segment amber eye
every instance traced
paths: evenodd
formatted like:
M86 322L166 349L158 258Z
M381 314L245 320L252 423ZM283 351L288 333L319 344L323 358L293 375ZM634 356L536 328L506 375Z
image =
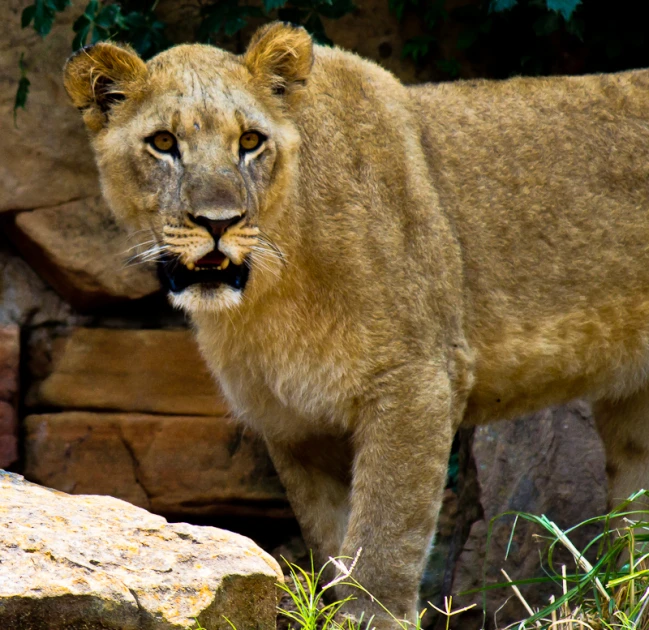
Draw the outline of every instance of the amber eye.
M257 148L261 144L263 140L263 136L257 132L252 131L246 132L240 137L240 146L241 150L246 151L251 151Z
M171 133L164 131L157 133L150 138L150 142L155 149L166 154L172 152L176 149L176 139Z

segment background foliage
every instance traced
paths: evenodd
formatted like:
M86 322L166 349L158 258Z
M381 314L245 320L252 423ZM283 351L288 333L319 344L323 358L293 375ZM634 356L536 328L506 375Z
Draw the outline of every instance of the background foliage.
M434 64L451 76L479 76L502 78L514 75L582 74L592 72L609 72L649 65L649 50L646 25L647 3L628 1L614 4L606 0L481 0L453 3L443 0L388 0L397 19L402 20L416 14L422 23L422 34L406 43L403 53L424 64ZM440 45L449 29L456 32L454 51L445 56Z
M608 0L383 0L388 3L395 21L415 32L398 52L439 78L483 76L501 78L517 74L540 75L563 73L574 74L649 66L649 49L646 32L646 3L627 0L615 6ZM195 40L237 49L241 47L240 34L245 27L276 19L303 25L320 43L331 44L322 19L335 20L354 11L353 0L198 0ZM158 0L90 0L74 23L70 34L71 50L103 40L127 41L146 59L172 44L166 36L167 25L157 14ZM22 28L32 27L41 37L47 36L59 14L70 5L70 0L35 0L22 12ZM25 106L29 88L28 73L29 59L21 59L15 109Z

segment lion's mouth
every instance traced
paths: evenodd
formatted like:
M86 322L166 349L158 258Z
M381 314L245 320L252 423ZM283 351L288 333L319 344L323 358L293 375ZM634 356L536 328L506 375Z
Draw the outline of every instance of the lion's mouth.
M212 285L216 288L221 285L227 285L239 290L243 290L248 279L249 269L246 264L237 265L215 248L214 250L194 263L186 267L177 257L166 257L158 262L158 275L164 288L174 293L179 293L188 287L195 284Z

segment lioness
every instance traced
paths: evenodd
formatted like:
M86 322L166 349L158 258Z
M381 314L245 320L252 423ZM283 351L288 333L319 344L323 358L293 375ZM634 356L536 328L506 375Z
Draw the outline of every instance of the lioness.
M461 423L478 423L515 415L583 395L599 401L600 430L606 442L612 497L623 497L648 481L649 415L649 71L600 76L480 81L406 87L378 66L342 50L315 46L305 30L276 22L259 30L242 57L205 45L179 45L144 63L130 48L104 43L79 51L65 66L65 86L90 131L105 196L117 219L154 240L162 279L174 304L190 313L202 352L236 414L264 437L307 541L322 558L360 553L354 576L399 618L414 620L421 570L434 532L453 434ZM357 592L350 614L376 613L375 627L390 630L397 624Z

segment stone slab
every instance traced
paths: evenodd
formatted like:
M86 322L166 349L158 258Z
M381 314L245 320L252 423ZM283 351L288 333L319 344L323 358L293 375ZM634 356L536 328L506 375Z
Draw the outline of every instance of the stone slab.
M277 583L283 579L276 561L245 537L216 528L167 523L165 519L112 497L98 496L72 496L28 483L20 476L0 473L0 627L19 630L110 630L185 630L195 626L195 620L211 630L232 630L226 617L239 629L275 630Z
M30 399L32 405L73 409L88 409L169 414L222 416L228 414L228 409L199 352L191 333L186 330L124 330L77 328L66 341L62 339L53 361L53 372L44 380Z
M161 290L152 264L131 264L127 262L129 249L135 245L126 232L116 225L108 208L100 197L90 197L57 206L17 214L13 224L8 224L8 233L16 246L29 263L62 297L79 310L87 310L115 302L142 298Z
M82 412L69 412L27 416L26 421L26 477L43 485L74 494L105 494L117 497L154 512L177 517L217 515L257 515L287 517L291 515L282 487L263 444L259 439L228 418L197 416L163 416Z

